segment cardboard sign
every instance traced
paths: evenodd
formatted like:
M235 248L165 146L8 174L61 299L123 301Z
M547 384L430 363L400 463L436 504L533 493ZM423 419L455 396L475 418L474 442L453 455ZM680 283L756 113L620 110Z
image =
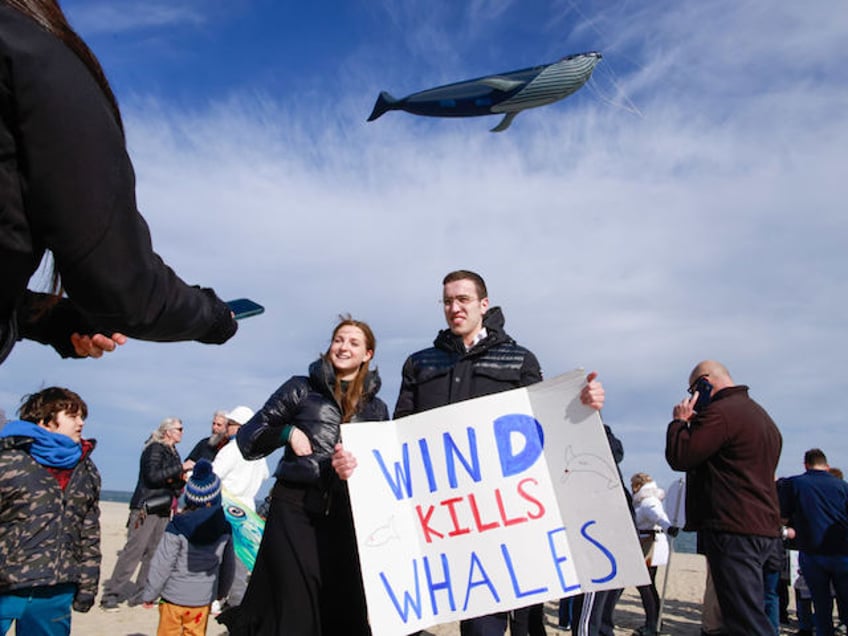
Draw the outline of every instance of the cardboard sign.
M389 422L356 423L343 426L343 445L357 457L358 466L349 483L370 622L374 634L406 634L432 625L517 608L588 591L647 584L649 580L621 482L598 413L579 402L585 374L578 370L536 385L463 402Z

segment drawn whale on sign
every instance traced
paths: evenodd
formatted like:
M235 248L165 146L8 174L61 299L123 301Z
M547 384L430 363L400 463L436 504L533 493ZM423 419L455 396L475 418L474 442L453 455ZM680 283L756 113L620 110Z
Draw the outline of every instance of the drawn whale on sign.
M597 455L589 453L585 453L575 454L572 447L568 446L565 453L565 468L561 477L561 483L564 483L570 476L580 473L587 474L593 479L606 486L607 489L612 489L619 485L620 482L617 471L611 466L601 457Z
M554 63L450 84L411 94L401 99L395 98L386 91L380 93L368 121L372 121L391 110L401 110L417 115L441 117L469 117L504 113L504 118L491 132L500 132L508 128L518 113L526 109L547 105L569 96L581 88L588 80L603 56L598 52L588 52L568 56Z

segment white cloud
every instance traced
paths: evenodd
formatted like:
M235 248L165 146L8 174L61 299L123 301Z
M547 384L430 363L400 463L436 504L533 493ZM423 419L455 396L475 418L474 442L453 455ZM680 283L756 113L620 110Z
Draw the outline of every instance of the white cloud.
M122 101L139 181L139 203L152 228L156 248L188 281L214 285L223 297L250 296L268 307L265 315L245 321L235 339L222 348L134 343L104 362L62 362L34 345L23 345L0 369L6 413L14 409L7 397L30 391L38 380L66 382L72 369L81 394L95 395L102 413L117 414L124 439L102 427L101 442L124 459L135 452L128 433L143 425L145 435L165 415L178 414L188 422L187 442L205 433L212 410L246 402L255 408L289 375L302 372L325 346L337 314L348 311L372 323L379 341L376 360L384 375L384 399L393 406L404 356L429 344L443 322L437 302L442 274L457 267L477 268L487 279L494 304L503 304L509 332L537 353L548 376L582 365L600 370L609 390L605 416L626 444L625 476L642 469L670 480L662 455L665 425L692 366L701 358L719 357L776 418L785 435L784 472L796 471L803 449L818 444L838 466L848 454L834 397L844 393L846 291L845 149L848 145L848 94L843 72L834 64L848 25L819 6L764 7L751 3L668 4L659 11L630 3L631 12L599 16L597 34L616 34L611 52L595 73L599 90L632 98L643 116L598 100L587 89L561 103L521 114L506 134L487 133L497 119L427 120L397 112L365 124L379 79L365 70L350 74L332 94L315 93L303 99L264 93L221 98L187 112L146 98ZM411 46L457 60L448 29L436 12L408 37ZM136 478L102 454L107 483L129 489ZM385 75L396 75L403 60L387 59ZM411 24L412 18L395 2L397 23Z
M205 23L208 10L201 3L184 1L177 4L170 2L140 2L121 0L109 0L105 2L89 2L72 5L68 10L69 19L75 29L90 36L104 33L109 34L154 28L169 27L188 24L195 26Z

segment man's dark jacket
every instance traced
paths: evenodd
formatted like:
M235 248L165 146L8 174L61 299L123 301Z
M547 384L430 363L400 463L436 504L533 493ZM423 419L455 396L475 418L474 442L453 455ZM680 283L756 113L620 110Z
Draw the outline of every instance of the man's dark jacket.
M706 530L772 537L779 537L781 524L775 481L775 474L782 447L782 437L776 425L766 411L748 396L748 386L739 385L722 389L715 394L708 406L688 423L681 420L672 420L667 429L666 458L672 469L687 472L686 507L686 530Z
M809 469L803 474L794 476L787 479L779 480L778 487L782 516L789 520L788 525L796 530L795 544L798 550L806 553L833 556L848 556L848 483L830 474L827 470Z
M439 332L432 347L412 354L405 362L402 373L402 383L394 414L394 419L453 403L530 385L542 380L542 374L536 356L527 349L518 345L504 330L504 318L500 307L492 307L484 314L483 325L487 332L486 337L467 351L461 337L446 329Z

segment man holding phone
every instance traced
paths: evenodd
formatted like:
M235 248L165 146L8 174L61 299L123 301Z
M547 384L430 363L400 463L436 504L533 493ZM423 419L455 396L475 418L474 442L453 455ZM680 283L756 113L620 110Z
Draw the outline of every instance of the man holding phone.
M764 573L771 570L782 549L780 534L780 514L774 477L782 446L782 437L775 423L763 408L748 396L748 386L735 385L726 368L719 362L708 360L698 364L689 376L689 396L673 407L673 420L667 428L666 458L672 469L687 472L686 508L686 530L698 532L698 551L706 556L713 579L727 634L772 636L775 630L766 613Z

